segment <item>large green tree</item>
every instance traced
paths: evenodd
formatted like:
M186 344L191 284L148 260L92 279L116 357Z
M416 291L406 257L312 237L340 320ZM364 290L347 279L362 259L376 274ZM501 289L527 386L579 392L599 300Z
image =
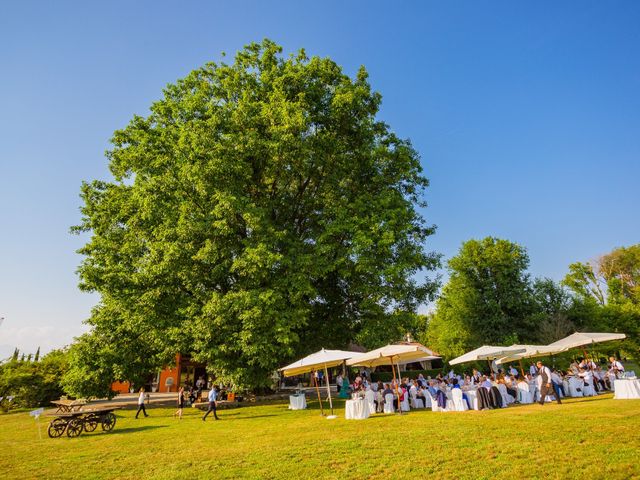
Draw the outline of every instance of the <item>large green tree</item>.
M585 328L597 331L610 331L626 333L628 337L620 346L620 351L636 357L640 351L640 243L629 247L618 247L590 262L578 262L571 264L563 282L574 294L578 308L574 309L579 313Z
M395 322L401 312L412 312L435 293L435 283L417 272L436 268L439 256L425 251L425 239L435 231L418 212L427 180L422 174L418 155L407 140L400 139L377 116L382 97L371 89L364 67L351 79L330 58L308 58L303 51L284 58L279 46L267 40L240 50L232 64L210 63L165 89L163 98L152 105L149 116L135 116L127 127L114 133L108 157L114 180L82 184L83 218L76 231L90 233L91 239L80 251L85 257L79 269L82 289L101 294L101 302L88 322L97 329L112 324L129 333L128 350L141 341L141 352L152 355L156 364L170 360L177 350L208 362L210 370L222 380L249 387L267 384L271 371L295 355L326 347L340 347L383 322Z
M436 304L436 311L430 316L426 337L430 346L446 357L453 357L484 344L501 344L515 340L526 341L533 339L536 334L533 315L534 307L529 277L526 272L529 262L526 250L518 244L502 239L488 237L481 240L469 240L463 244L458 254L448 261L449 279Z

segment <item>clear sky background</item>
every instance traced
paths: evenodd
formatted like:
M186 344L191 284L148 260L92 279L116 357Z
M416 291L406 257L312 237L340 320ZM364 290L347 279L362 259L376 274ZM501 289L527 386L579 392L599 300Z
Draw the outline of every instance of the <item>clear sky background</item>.
M81 259L75 252L87 238L71 236L68 228L79 221L80 181L109 177L104 152L113 131L126 125L134 114L145 115L164 87L209 60L219 60L222 51L232 54L246 44L267 37L281 44L287 53L304 47L309 55L330 56L352 76L361 64L367 66L373 86L384 96L381 117L402 137L410 138L422 157L425 174L431 180L425 217L439 228L428 247L451 258L464 240L492 235L518 242L529 250L532 275L562 279L570 262L589 260L616 247L640 242L640 2L633 0L611 2L589 1L562 2L464 1L449 2L299 1L269 2L215 1L4 2L0 11L0 318L0 359L10 354L16 345L26 352L63 346L87 328L83 325L98 297L78 292L75 271Z

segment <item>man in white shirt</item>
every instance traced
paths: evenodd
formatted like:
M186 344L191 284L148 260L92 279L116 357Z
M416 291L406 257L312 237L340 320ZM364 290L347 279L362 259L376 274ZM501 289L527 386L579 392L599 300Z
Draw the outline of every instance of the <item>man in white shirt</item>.
M532 363L529 369L529 374L533 377L535 377L537 375L538 371L535 365L533 364Z
M554 390L552 386L552 381L551 372L549 368L543 365L541 361L536 362L538 372L537 381L537 385L540 392L540 404L544 406L545 399L548 394L554 394ZM557 394L555 394L558 405L561 404L560 396Z
M216 404L218 393L214 384L209 392L208 397L209 402L209 406L207 411L201 421L206 421L206 417L212 412L213 412L215 420L220 420L217 416L216 408Z
M625 370L622 364L613 357L609 357L610 363L610 369L615 376L618 377L622 375L620 374L624 374Z

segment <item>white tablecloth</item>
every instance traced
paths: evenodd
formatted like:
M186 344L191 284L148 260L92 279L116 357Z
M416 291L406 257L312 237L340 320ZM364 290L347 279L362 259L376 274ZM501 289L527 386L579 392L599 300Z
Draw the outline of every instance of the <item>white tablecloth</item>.
M300 394L302 395L293 395L289 396L290 402L289 409L294 410L299 410L306 409L307 405L306 402L306 398L304 394Z
M470 408L473 410L478 410L477 389L470 389L468 390L462 390L464 395L466 394L468 398ZM447 410L453 410L453 403L451 389L447 389ZM435 399L434 402L435 404Z
M633 379L616 379L614 383L614 388L615 392L614 399L640 399L640 379L631 380Z
M345 419L365 419L370 416L370 412L366 401L363 397L362 399L350 400L345 401Z

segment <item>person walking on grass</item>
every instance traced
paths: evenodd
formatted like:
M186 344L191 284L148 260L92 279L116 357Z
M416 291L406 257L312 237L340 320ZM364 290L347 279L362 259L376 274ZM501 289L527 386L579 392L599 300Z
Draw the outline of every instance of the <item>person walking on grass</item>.
M540 392L540 404L543 405L548 394L555 394L556 398L558 404L561 404L560 395L554 392L554 389L552 385L552 376L551 372L549 368L543 365L542 361L538 361L537 364L538 373L537 382L538 388Z
M182 418L183 411L185 399L184 391L184 387L180 387L178 394L178 410L174 413L174 417L178 416L180 420Z
M136 413L135 418L137 419L140 412L142 411L144 415L144 417L148 417L149 416L146 412L145 405L144 406L145 398L145 391L144 387L142 387L139 392L140 392L138 400L138 409Z
M210 389L208 396L209 405L207 411L201 421L205 421L207 416L212 412L213 412L215 420L219 420L216 410L216 404L218 393L214 384Z

